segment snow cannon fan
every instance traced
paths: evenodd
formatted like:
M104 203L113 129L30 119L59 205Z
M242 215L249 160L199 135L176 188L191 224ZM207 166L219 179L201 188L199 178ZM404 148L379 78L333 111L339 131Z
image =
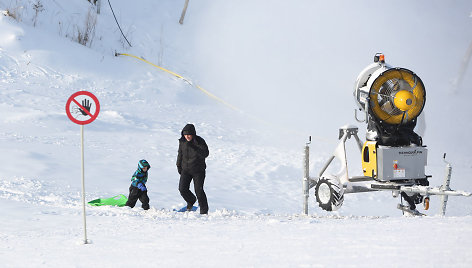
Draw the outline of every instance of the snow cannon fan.
M416 74L409 70L404 68L393 68L385 63L385 58L383 54L376 54L374 58L374 63L366 67L359 75L355 83L354 94L357 104L360 110L366 113L366 121L368 125L367 140L375 140L384 145L397 146L413 144L422 145L422 140L413 130L416 125L417 118L421 113L424 107L426 98L426 94L424 85L422 81Z
M430 176L425 174L425 167L427 163L427 148L422 143L422 138L413 131L416 125L417 119L423 110L426 98L426 94L424 85L420 78L410 70L387 65L383 54L377 53L374 58L374 62L361 71L355 83L354 96L360 111L365 111L365 120L358 120L356 109L356 121L367 123L366 140L363 144L358 136L358 127L350 125L343 126L339 131L339 143L334 152L318 174L318 177L309 177L309 142L305 147L305 158L303 183L304 203L304 212L308 215L308 204L309 190L315 187L315 195L317 203L323 210L332 211L339 209L344 201L344 194L377 191L391 191L394 197L401 196L401 203L397 206L404 214L423 215L416 208L416 204L423 203L426 211L429 207L429 199L431 195L442 195L441 214L444 216L448 195L464 196L472 196L470 192L454 191L449 188L452 168L447 161L445 181L442 186L433 188L428 185ZM361 152L362 176L349 176L345 144L350 137L354 137ZM330 174L328 168L336 157L339 161L341 168L336 174ZM404 199L408 205L402 204Z

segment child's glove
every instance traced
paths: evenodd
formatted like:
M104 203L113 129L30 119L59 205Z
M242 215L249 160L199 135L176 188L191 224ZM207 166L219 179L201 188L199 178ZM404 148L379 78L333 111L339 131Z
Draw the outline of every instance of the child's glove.
M144 184L140 183L137 185L137 188L141 190L142 191L147 191L147 189Z

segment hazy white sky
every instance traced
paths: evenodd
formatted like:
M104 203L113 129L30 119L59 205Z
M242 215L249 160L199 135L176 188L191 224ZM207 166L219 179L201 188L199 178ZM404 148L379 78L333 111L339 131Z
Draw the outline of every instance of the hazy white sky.
M235 3L227 1L198 1L191 4L186 23L193 28L194 74L202 85L244 110L288 127L320 132L320 128L334 128L354 120L353 116L354 102L352 95L354 81L360 71L367 65L371 63L376 52L384 52L388 63L394 66L409 68L423 79L429 96L435 96L435 91L444 90L458 73L461 61L472 39L472 2L468 1L330 1L239 1ZM464 84L470 87L471 79L465 79ZM427 104L435 102L428 99Z

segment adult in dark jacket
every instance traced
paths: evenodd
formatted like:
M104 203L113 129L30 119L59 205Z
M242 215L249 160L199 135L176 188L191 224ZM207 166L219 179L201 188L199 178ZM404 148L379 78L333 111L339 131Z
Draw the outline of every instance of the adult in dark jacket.
M181 133L181 137L179 140L179 145L177 161L177 168L180 175L179 190L181 195L187 203L187 210L191 210L194 203L198 200L201 214L208 214L208 206L206 194L203 189L206 172L206 167L205 158L208 157L209 153L208 147L204 139L196 135L195 125L191 124L187 124L183 129ZM193 179L196 196L189 190L192 179Z

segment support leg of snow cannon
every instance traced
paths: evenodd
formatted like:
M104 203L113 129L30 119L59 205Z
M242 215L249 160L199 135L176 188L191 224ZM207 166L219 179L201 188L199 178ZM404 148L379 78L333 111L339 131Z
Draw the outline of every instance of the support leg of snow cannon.
M310 135L309 142L305 144L304 153L304 169L303 186L302 184L304 198L303 209L303 213L308 216L308 204L310 184L309 179L310 181L309 174L309 145L311 142L311 137Z
M423 196L429 197L431 195L441 195L440 215L445 216L446 209L448 198L448 196L460 196L471 197L472 193L463 191L454 190L450 189L450 183L452 171L452 165L445 160L445 153L444 156L444 162L446 163L445 174L445 180L443 185L439 187L434 187L416 185L410 186L401 186L397 189L401 192L410 193L417 193Z
M304 198L303 196L304 201L303 206L303 213L308 216L308 208L309 190L314 187L315 187L319 178L310 178L309 173L309 145L311 142L311 135L309 138L309 142L306 143L304 150L304 174L302 183L302 187Z
M451 177L452 171L452 165L448 162L445 160L446 154L444 154L443 159L443 160L446 164L445 173L445 178L444 183L441 187L441 191L442 190L446 191L451 190L449 186L450 184ZM440 214L443 216L445 216L446 208L448 199L448 195L444 195L441 197L441 201Z
M347 161L346 154L346 149L345 147L346 141L352 137L355 137L359 150L362 151L362 143L357 135L358 131L357 127L351 125L347 125L339 128L339 142L333 154L319 173L319 178L321 178L328 167L331 163L336 157L340 160L342 167L341 172L335 176L339 177L342 184L349 182Z

